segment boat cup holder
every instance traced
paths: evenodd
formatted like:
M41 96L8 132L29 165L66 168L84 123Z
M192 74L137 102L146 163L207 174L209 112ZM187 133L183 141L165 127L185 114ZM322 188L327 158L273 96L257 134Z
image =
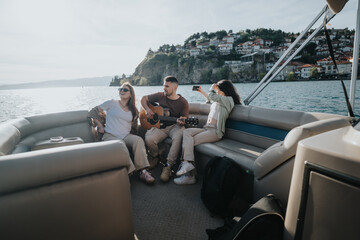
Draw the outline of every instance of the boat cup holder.
M56 137L51 137L50 140L52 142L61 142L64 138L62 136L58 136Z
M73 137L65 138L61 136L54 136L56 137L51 137L50 139L38 142L32 146L31 150L34 151L34 150L38 150L50 148L65 146L79 144L84 143L84 141L79 137Z

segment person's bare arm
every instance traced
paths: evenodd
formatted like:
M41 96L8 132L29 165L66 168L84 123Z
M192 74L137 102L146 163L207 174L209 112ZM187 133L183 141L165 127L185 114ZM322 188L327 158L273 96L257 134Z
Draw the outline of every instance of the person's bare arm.
M197 91L201 93L207 100L208 98L208 94L205 92L204 91L201 87L200 85Z
M146 113L147 117L149 117L149 118L154 115L154 112L150 109L148 104L149 104L148 96L143 96L141 99L141 104L144 109Z

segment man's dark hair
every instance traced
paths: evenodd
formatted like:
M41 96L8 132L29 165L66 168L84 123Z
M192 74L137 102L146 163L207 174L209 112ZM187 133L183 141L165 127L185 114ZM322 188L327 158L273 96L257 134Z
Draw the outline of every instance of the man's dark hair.
M166 76L164 79L165 82L170 82L178 84L178 80L173 76Z

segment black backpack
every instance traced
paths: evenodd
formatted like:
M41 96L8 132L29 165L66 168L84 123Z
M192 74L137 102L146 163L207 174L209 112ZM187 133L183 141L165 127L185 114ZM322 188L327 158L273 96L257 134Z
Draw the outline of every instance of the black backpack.
M239 221L237 222L231 219L225 219L225 225L213 230L208 228L206 231L210 240L279 240L283 239L284 219L284 211L278 199L274 195L270 194L259 200L245 212Z
M215 157L210 160L206 166L201 191L201 198L206 207L210 210L211 214L223 217L233 216L231 205L232 206L236 197L242 182L244 171L232 160L226 157ZM242 201L236 203L237 207L240 205L244 207L248 207L248 202L240 200Z

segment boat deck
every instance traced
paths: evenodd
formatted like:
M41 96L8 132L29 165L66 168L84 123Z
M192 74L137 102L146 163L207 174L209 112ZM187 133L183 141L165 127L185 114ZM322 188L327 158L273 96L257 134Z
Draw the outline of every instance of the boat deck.
M173 181L172 177L168 183L162 183L159 177L163 166L159 165L151 171L156 180L153 185L146 185L140 181L137 172L130 178L133 209L134 232L139 240L156 239L160 240L163 239L208 239L205 229L209 228L213 229L223 225L223 219L214 217L211 217L210 213L202 202L200 196L202 182L200 174L195 185L176 185Z

